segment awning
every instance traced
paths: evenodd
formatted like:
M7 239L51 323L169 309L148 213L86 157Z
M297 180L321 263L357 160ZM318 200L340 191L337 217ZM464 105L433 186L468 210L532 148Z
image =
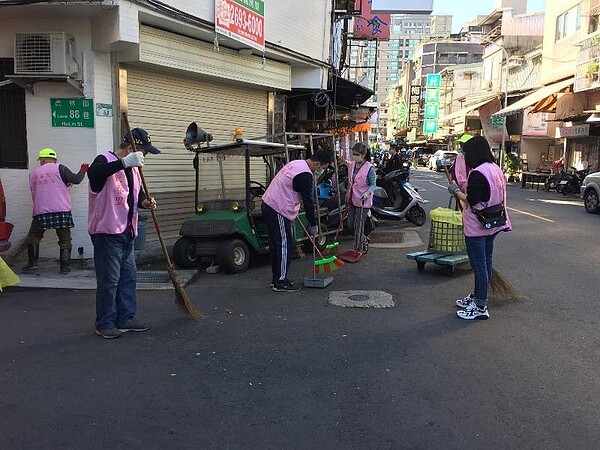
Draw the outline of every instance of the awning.
M444 121L446 120L450 120L466 116L473 111L488 103L491 100L496 97L496 94L485 99L461 109L440 118Z
M336 106L348 109L357 107L370 98L375 92L359 84L350 81L344 78L334 75L329 84L328 89L329 89L328 94L331 100Z
M573 84L574 78L570 78L541 88L518 101L513 104L508 106L493 114L492 117L503 117L519 113L524 109L530 106L535 105L541 102L541 106L548 108L551 102L546 102L547 98L565 90Z

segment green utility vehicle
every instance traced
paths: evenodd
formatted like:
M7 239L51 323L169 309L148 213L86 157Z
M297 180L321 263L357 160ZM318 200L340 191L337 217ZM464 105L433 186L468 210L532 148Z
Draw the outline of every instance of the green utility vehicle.
M211 258L227 273L240 273L246 270L253 256L269 253L269 242L266 224L261 212L261 198L278 169L291 160L305 157L306 146L255 140L245 140L241 135L232 143L210 146L211 136L192 123L188 128L184 145L195 154L193 162L196 177L195 188L195 213L181 225L179 238L173 248L173 259L180 268L195 268L204 256ZM207 197L200 175L202 162L216 161L218 165L220 188L214 189L215 177L213 173L205 173L207 179L213 182L212 193ZM298 220L308 229L305 213L301 211L293 226L296 244L310 244ZM324 247L328 241L326 231L323 225L316 240L318 246Z

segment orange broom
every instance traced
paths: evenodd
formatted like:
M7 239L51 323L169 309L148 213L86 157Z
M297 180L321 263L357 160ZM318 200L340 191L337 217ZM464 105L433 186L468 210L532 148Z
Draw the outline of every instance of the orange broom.
M335 256L324 257L320 250L318 248L312 237L304 225L301 220L298 220L302 228L312 245L314 249L321 259L314 259L314 273L329 273L340 269L344 264L344 263Z

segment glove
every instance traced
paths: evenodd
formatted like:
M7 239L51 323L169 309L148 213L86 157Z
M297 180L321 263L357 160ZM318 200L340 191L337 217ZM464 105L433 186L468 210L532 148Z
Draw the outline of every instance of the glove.
M310 226L308 229L309 233L311 237L315 237L316 236L318 231L318 228L315 224L314 226Z
M461 191L459 187L455 181L453 181L449 184L448 188L448 192L452 195L456 195Z
M122 161L124 168L135 167L144 167L144 157L142 151L138 151L129 154L123 158L122 157Z
M80 172L86 173L87 171L88 173L89 166L90 165L86 163L82 163L80 167Z

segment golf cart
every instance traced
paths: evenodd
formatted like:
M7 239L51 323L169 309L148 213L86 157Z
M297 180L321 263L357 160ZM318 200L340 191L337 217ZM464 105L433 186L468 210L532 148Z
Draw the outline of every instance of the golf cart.
M173 248L173 257L176 264L183 268L195 268L203 257L212 258L226 273L240 273L246 270L253 255L269 254L269 242L266 223L261 212L261 198L277 171L292 159L305 158L307 149L304 145L289 144L285 134L283 143L244 139L241 131L236 130L234 142L211 146L212 136L199 128L195 122L188 127L184 146L195 155L193 161L195 172L195 213L181 225L179 238ZM311 244L298 220L308 229L309 224L302 210L293 226L296 245ZM320 231L315 241L320 248L327 244L328 232L321 224ZM201 186L201 181L209 184L212 179L212 190ZM218 170L218 183L213 173ZM200 179L201 169L205 179ZM310 148L314 140L310 137Z

